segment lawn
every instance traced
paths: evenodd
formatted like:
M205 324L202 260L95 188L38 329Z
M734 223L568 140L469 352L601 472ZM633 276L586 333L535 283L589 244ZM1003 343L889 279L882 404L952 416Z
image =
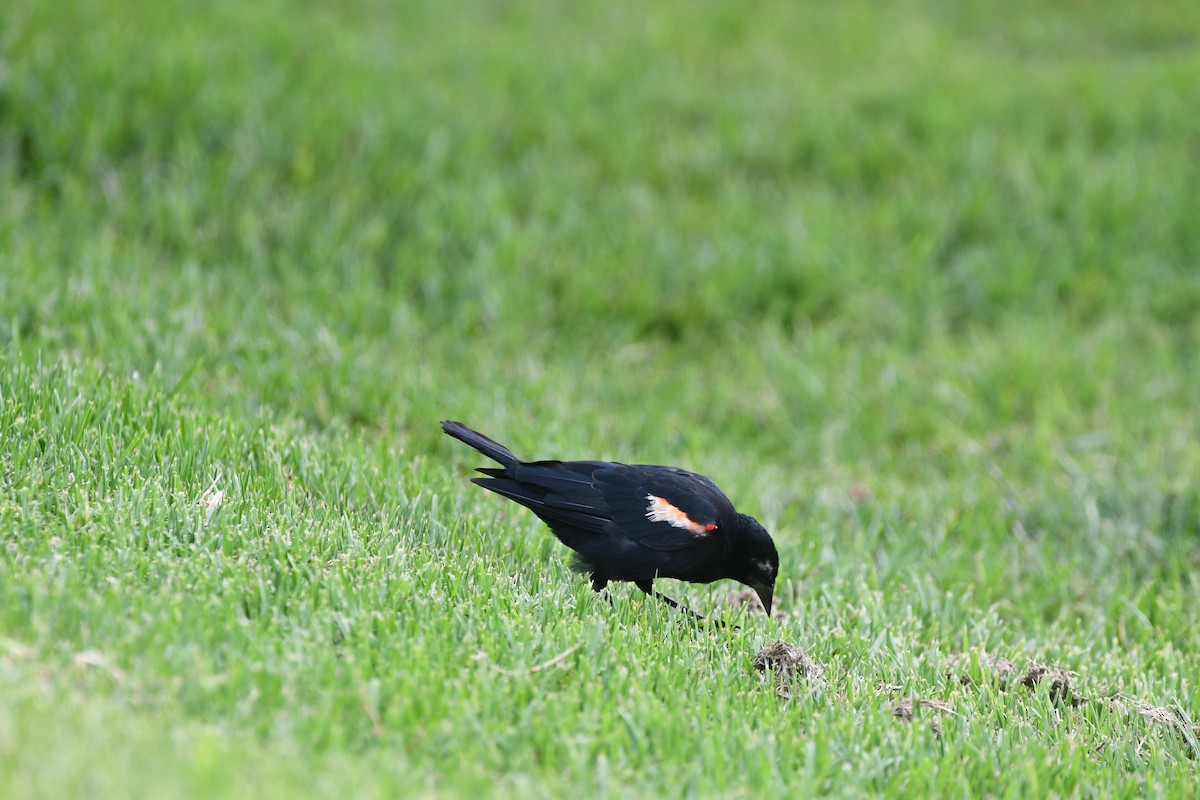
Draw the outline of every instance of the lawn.
M5 797L800 796L1195 797L1200 786L1200 4L1100 2L582 3L8 0L0 8L0 786ZM709 475L774 534L782 559L775 620L744 607L739 585L661 582L666 592L741 627L715 631L617 584L610 605L569 569L568 554L532 515L466 481L481 457L440 433L441 419L462 419L531 458L591 458L678 465ZM805 653L808 669L757 671L756 654L780 640Z

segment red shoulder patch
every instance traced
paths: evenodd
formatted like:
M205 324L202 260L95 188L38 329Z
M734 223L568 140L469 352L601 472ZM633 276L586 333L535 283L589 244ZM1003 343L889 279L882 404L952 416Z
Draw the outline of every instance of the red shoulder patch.
M654 495L647 494L646 498L649 502L645 516L653 522L665 522L675 527L686 530L696 536L702 536L713 531L717 528L715 523L702 523L694 521L684 512L665 499Z

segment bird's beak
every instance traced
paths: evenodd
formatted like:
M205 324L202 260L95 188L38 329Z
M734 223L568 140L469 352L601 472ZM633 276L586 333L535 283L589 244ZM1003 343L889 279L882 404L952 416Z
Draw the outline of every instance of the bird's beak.
M752 587L757 594L765 609L768 616L771 616L774 587L763 584L753 584Z

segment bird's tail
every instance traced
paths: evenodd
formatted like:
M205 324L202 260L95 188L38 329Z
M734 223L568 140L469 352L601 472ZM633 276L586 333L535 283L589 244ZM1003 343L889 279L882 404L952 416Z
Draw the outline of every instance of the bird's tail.
M484 435L469 428L460 422L452 421L442 421L442 427L445 433L467 444L484 455L498 462L506 467L513 466L519 463L519 459L508 449Z

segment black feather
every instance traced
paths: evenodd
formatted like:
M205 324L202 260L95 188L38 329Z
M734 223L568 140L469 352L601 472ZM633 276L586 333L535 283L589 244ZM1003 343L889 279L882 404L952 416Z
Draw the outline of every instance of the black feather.
M515 465L519 461L514 454L505 447L482 434L471 429L459 422L451 421L442 421L442 426L445 433L469 445L486 456L506 466Z

